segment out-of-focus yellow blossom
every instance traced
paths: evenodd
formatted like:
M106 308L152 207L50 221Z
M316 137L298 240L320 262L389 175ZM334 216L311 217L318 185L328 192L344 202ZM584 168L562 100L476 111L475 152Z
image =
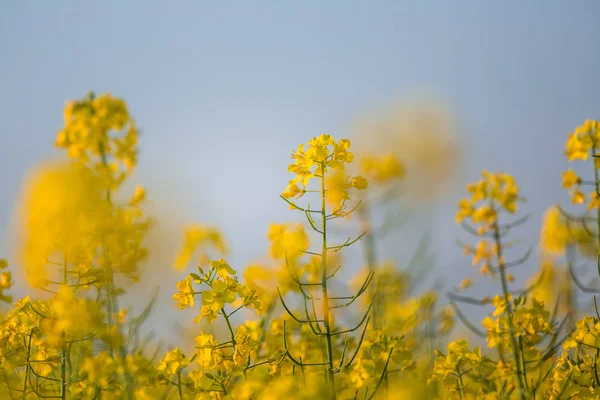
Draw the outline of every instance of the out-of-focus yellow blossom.
M29 178L23 192L21 218L24 231L21 255L30 283L34 287L46 286L50 272L48 261L53 259L61 264L65 261L78 265L91 265L95 258L96 251L102 240L102 234L105 223L109 220L110 208L105 199L102 180L89 169L75 163L50 163L36 170Z
M580 184L582 182L581 178L578 177L573 170L569 168L566 172L563 172L562 179L562 187L565 188L571 188L575 186Z
M309 240L303 225L301 224L271 224L269 227L268 238L271 244L270 247L270 253L272 257L278 260L288 260L288 262L292 262L302 256L309 246Z
M135 188L134 194L132 196L130 200L130 204L134 206L138 205L143 202L146 198L147 194L146 190L143 186L139 185L138 184Z
M182 369L186 368L189 364L189 361L181 351L179 348L175 348L172 350L167 352L164 358L160 361L158 365L157 370L162 373L168 377L172 376L176 374Z
M49 306L52 314L41 323L48 334L48 342L57 348L64 340L63 333L65 333L69 339L80 339L93 333L101 330L103 318L97 303L89 300L76 297L72 288L68 286L61 286L57 295L51 299Z
M280 265L273 267L257 264L253 264L246 267L244 271L244 281L249 290L255 292L262 303L263 308L270 309L274 304L277 299L277 289L284 295L290 291L298 291L297 286L292 277L292 273L284 266ZM301 272L298 268L297 273Z
M542 261L539 269L532 277L529 282L531 288L531 296L544 303L547 309L552 310L557 306L556 302L560 301L557 311L565 316L573 311L573 283L569 276L568 270L564 268L559 268L550 260L547 259Z
M542 250L551 254L559 255L563 255L566 245L572 241L569 233L569 229L566 222L557 207L553 206L546 211L543 221L540 236L540 246Z
M460 290L461 288L462 290L467 289L472 286L472 279L464 279L460 282L459 286Z
M600 209L600 201L598 197L598 195L596 191L590 193L590 202L588 205L588 211L592 211L594 209Z
M472 265L482 267L484 271L491 272L492 260L497 255L498 251L496 244L490 242L486 240L480 240L473 249L469 246L464 248L466 254L472 253L473 255Z
M471 217L475 210L472 201L468 199L461 199L458 204L459 211L456 215L455 219L457 223L462 223L463 220Z
M127 311L126 309L122 309L118 312L116 314L115 312L113 317L115 321L121 324L124 324L127 316Z
M100 352L94 357L86 357L83 361L81 368L81 372L85 374L88 385L84 387L89 395L93 397L94 392L99 388L102 392L106 392L108 396L121 396L123 388L114 380L115 374L123 374L123 366L118 359L113 358L108 352Z
M53 278L51 271L67 268L77 272L77 276L70 274L68 278L74 280L78 278L79 284L92 280L85 275L95 274L95 269L101 269L108 266L130 278L137 279L139 264L146 259L147 251L142 240L153 223L136 207L117 207L107 200L106 187L100 177L90 169L78 163L72 162L55 162L42 166L30 176L23 192L21 204L21 224L23 231L20 247L21 258L27 271L30 283L34 287L42 287L47 285L49 279ZM56 269L56 264L63 266Z
M360 170L363 175L367 177L367 180L371 181L377 184L385 184L389 182L402 179L405 175L405 168L395 154L387 154L379 157L368 153L360 157Z
M574 204L582 204L586 203L587 200L585 195L582 191L578 189L575 189L570 192L573 205Z
M428 102L416 102L412 98L410 102L398 103L374 113L360 116L354 127L354 140L357 158L360 162L361 172L375 186L402 183L401 189L406 201L420 204L434 200L447 191L457 168L461 152L461 146L457 139L457 128L454 118L449 110L440 103Z
M359 190L363 190L367 188L367 181L361 176L350 177L346 173L344 169L336 170L326 176L326 192L325 197L327 201L333 208L332 214L338 214L343 207L345 202L350 199L349 192L349 188L355 188Z
M198 264L205 264L210 258L213 251L222 256L228 254L228 249L222 234L219 229L213 227L198 225L190 225L184 231L184 237L183 244L175 260L175 266L179 271L184 270L191 261L197 252L199 256L197 260Z
M580 223L570 222L562 214L558 207L554 206L547 210L544 216L542 226L540 233L540 247L545 254L556 256L564 255L567 245L576 245L582 255L589 258L596 258L596 247L594 242L590 240L589 232L589 228L585 227Z

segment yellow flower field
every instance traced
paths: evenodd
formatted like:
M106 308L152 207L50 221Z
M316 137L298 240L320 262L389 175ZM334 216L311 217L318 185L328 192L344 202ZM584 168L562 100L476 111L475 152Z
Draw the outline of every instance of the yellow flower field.
M373 215L393 207L410 187L403 183L420 173L432 185L443 184L458 150L428 131L423 137L436 143L402 142L367 150L338 135L315 134L291 152L288 181L281 182L280 204L289 207L290 222L272 223L265 235L270 244L268 262L234 266L227 260L231 249L220 228L192 221L181 233L180 251L172 262L172 274L186 274L171 288L173 313L191 308L194 313L194 340L164 349L142 335L153 327L143 325L155 307L155 298L138 314L129 313L124 295L143 277L143 265L153 250L146 240L155 222L146 205L153 193L133 182L139 155L139 131L125 101L110 94L90 95L65 105L63 126L56 135L55 146L65 152L61 160L40 164L27 179L19 203L18 224L23 233L15 259L0 259L0 399L407 399L600 399L600 315L595 301L600 288L577 274L577 266L586 261L600 275L600 122L588 120L565 135L565 160L583 164L556 177L556 183L569 191L573 205L551 205L544 217L539 236L526 244L540 246L540 260L534 260L516 239L521 225L530 223L521 206L530 188L520 188L518 178L503 172L485 171L474 173L452 218L465 230L459 243L478 276L495 290L481 299L467 294L480 281L472 276L457 277L450 292L411 289L417 280L413 273L383 259L377 249L387 230L375 223ZM22 298L13 297L14 271L24 271L31 294ZM522 266L540 261L529 280L516 279ZM473 306L483 307L488 315L478 321L466 310ZM419 145L435 150L423 158L403 159L408 153L419 154ZM358 272L348 268L350 256L362 266ZM588 309L575 300L577 296L587 299ZM330 232L348 232L345 241Z

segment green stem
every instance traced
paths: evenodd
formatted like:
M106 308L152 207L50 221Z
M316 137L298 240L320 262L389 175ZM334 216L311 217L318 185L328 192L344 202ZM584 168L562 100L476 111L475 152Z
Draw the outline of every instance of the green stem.
M225 320L229 331L232 344L235 346L237 345L235 338L235 335L232 326L230 322L229 317L226 313L224 308L221 308L221 312Z
M183 399L182 391L181 380L181 370L178 370L177 377L178 378L177 383L179 398L181 400Z
M459 387L460 391L461 399L464 399L465 398L464 387L464 383L462 378L462 374L458 371L457 372L459 380Z
M26 349L27 353L26 354L26 364L25 373L22 391L22 399L26 399L27 389L27 383L29 379L30 366L31 346L33 332L32 328L29 333L29 337Z
M325 163L321 161L321 205L322 227L322 250L321 254L322 262L322 276L321 280L322 290L322 310L324 322L327 354L327 360L328 364L327 369L327 380L331 390L331 398L335 400L336 398L333 358L333 351L331 330L330 323L330 314L328 293L327 270L327 225L326 202L325 177Z
M510 341L513 355L513 361L515 365L515 373L517 380L517 388L520 400L526 400L522 379L521 365L518 346L515 334L512 305L510 301L510 297L504 262L502 252L502 245L497 221L495 221L493 225L493 235L497 250L497 257L501 279L502 290L506 306L506 312L508 321Z

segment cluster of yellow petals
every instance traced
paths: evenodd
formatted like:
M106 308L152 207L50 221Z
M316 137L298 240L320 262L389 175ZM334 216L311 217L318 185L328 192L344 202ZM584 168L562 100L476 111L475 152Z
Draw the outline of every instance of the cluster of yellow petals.
M466 219L470 219L474 224L479 225L480 234L489 229L497 220L497 214L501 210L514 214L517 210L517 202L522 199L519 196L519 189L511 175L503 173L491 173L485 170L482 173L482 178L479 182L473 183L467 185L467 190L471 193L471 197L460 200L458 206L459 210L456 216L456 222L461 223Z
M577 127L574 132L568 134L568 138L565 147L565 154L569 161L580 160L586 161L589 156L591 151L596 149L597 143L600 138L600 122L593 120L586 120L583 124Z
M117 175L113 181L118 185L124 179L126 174L130 173L137 163L138 151L138 131L125 103L122 99L114 97L108 93L98 96L91 93L86 98L67 103L64 112L64 128L58 133L55 144L59 148L66 149L70 157L100 169L107 169Z
M293 163L288 166L288 172L294 173L295 177L291 180L285 190L281 195L284 199L297 199L305 194L310 180L316 177L323 180L319 189L324 189L324 195L327 201L333 208L333 214L343 216L349 216L349 212L344 212L346 200L350 200L348 191L351 187L361 191L368 187L366 179L359 175L351 176L347 174L345 165L354 162L354 153L349 151L350 143L349 139L342 139L338 141L328 134L323 134L310 140L306 145L302 144L292 154ZM289 207L294 208L293 202ZM332 174L325 174L330 170Z
M175 348L166 353L165 357L160 361L156 369L167 377L170 378L175 375L180 371L188 366L190 362L185 356L179 348Z
M541 350L534 347L538 344L546 337L552 334L553 330L550 321L550 311L543 305L545 304L534 297L529 300L520 297L513 300L510 296L495 296L491 303L496 307L492 315L485 317L482 323L487 333L486 339L488 343L488 347L493 347L510 348L511 335L519 340L523 343L524 348L535 354L530 358L539 357ZM512 313L508 314L509 301L511 303Z
M255 291L240 283L235 275L237 273L224 259L209 261L209 268L205 273L202 268L198 268L200 274L192 273L188 275L185 279L177 283L178 292L173 295L173 299L177 301L177 304L180 309L184 309L188 307L194 307L195 303L194 297L199 293L202 299L200 313L195 322L197 322L204 318L210 323L216 319L218 315L223 313L225 305L232 305L237 302L242 306L249 309L255 309L259 314L261 310L261 303ZM193 283L200 285L205 285L206 289L199 291L194 290Z

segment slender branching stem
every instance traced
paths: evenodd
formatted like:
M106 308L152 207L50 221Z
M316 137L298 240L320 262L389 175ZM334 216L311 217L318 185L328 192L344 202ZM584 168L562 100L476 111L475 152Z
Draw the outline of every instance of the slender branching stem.
M510 295L506 273L505 263L503 258L502 245L499 228L497 222L494 222L492 228L497 251L497 257L501 281L501 285L506 305L506 311L509 328L510 341L513 355L513 361L515 365L515 373L518 393L520 400L526 400L522 377L523 373L521 365L521 360L519 354L519 349L515 333L513 317L513 309L510 300Z
M322 277L321 281L322 295L322 308L327 357L327 380L330 386L331 392L331 398L335 400L336 396L335 386L334 369L333 354L332 337L330 323L330 310L328 294L327 255L327 225L326 202L325 176L325 163L321 161L321 197L322 237Z

